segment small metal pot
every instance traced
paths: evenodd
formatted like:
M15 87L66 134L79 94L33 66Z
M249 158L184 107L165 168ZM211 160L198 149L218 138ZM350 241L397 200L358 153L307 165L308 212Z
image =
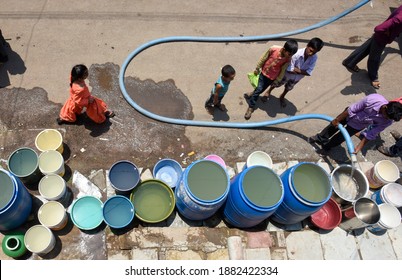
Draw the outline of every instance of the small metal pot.
M350 165L340 165L333 170L331 174L331 183L333 190L333 198L339 203L345 205L349 205L355 202L359 198L367 196L369 188L369 184L367 179L364 173L360 169L354 168ZM354 186L357 185L357 188L353 188L342 185L336 182L343 175L350 177L352 174L351 180L353 180L355 184L350 184Z
M376 224L380 219L380 211L378 206L373 200L363 197L356 200L353 204L353 206L343 211L343 217L342 221L339 226L346 231L350 231L361 228L364 228L368 226Z

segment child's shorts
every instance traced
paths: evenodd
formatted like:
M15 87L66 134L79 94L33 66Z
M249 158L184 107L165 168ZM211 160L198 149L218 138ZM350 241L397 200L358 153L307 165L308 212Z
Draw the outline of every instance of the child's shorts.
M299 81L296 81L292 79L287 78L286 75L285 75L280 82L276 81L271 85L275 88L279 87L283 85L284 85L286 90L290 92Z

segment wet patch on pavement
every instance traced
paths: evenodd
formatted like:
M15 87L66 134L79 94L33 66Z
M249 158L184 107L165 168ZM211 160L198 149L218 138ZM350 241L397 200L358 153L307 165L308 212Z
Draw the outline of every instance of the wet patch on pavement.
M119 160L130 160L139 167L151 168L159 159L168 157L180 161L180 155L191 150L191 144L184 134L185 127L158 122L142 115L130 106L122 96L118 83L119 66L111 63L95 64L90 66L88 79L92 94L102 99L107 103L109 108L115 112L117 116L101 124L95 124L87 117L85 113L79 116L77 122L73 124L58 126L56 120L62 105L49 101L45 90L40 88L26 89L18 88L0 89L0 145L2 145L0 153L1 158L6 159L12 151L22 146L29 146L35 148L33 143L38 131L25 132L22 140L18 133L7 133L7 131L22 131L32 129L50 128L65 129L64 140L66 151L64 155L66 162L72 170L77 170L84 174L94 169L109 169L112 164ZM138 104L151 112L168 117L188 119L193 118L192 107L186 96L177 88L172 80L156 83L151 80L142 81L133 77L126 77L126 83L127 91ZM66 86L66 100L69 93Z

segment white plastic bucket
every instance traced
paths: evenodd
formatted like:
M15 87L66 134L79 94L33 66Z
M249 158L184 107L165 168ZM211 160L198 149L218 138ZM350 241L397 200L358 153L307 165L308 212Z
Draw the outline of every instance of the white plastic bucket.
M61 134L58 130L54 129L46 129L42 131L36 136L35 143L36 148L41 152L43 152L47 150L55 150L61 153L62 154L64 149L63 146L63 139Z
M56 240L54 235L50 229L42 225L35 225L28 229L25 235L24 242L25 246L30 252L38 254L46 254L53 250L56 243Z
M66 225L68 220L66 211L63 205L60 203L56 201L48 201L41 206L38 211L38 218L40 223L44 226L49 228L53 230L61 230Z
M41 196L48 200L54 201L55 200L60 200L65 195L66 191L66 183L64 179L59 175L55 174L50 174L45 176L39 181L38 190Z
M380 232L386 230L395 228L399 226L401 222L401 215L398 209L394 206L387 203L386 203L379 205L380 215L380 220L375 224L368 227L366 228L372 232Z
M381 188L382 189L373 193L371 197L377 204L387 203L394 206L398 208L402 207L402 185L401 185L397 183L390 183L385 185Z
M371 188L378 188L386 184L395 182L395 181L399 179L400 175L399 169L392 161L388 160L382 160L378 162L372 168L367 171L366 175L369 182Z
M273 163L271 157L266 153L262 151L254 151L248 156L245 168L258 165L260 166L264 166L270 168L272 168Z
M60 175L61 177L63 176L65 172L64 161L63 157L60 152L52 150L48 150L43 152L42 152L39 157L39 168L41 172L45 175L54 174Z

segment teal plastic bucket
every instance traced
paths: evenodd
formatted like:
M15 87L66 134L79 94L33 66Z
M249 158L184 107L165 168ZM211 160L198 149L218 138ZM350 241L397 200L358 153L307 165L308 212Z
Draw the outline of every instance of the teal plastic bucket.
M37 183L40 179L42 175L39 169L39 162L37 153L33 150L29 148L23 147L25 148L20 148L16 150L9 156L8 163L8 167L11 173L16 176L25 184L29 185Z
M176 206L179 212L188 219L193 220L203 220L208 218L215 214L224 203L229 193L230 183L229 176L226 171L221 165L214 161L208 160L198 160L189 165L183 172L181 181L179 186L175 188Z
M270 218L274 221L283 224L292 224L300 222L319 210L330 198L332 194L332 188L329 175L323 168L313 163L308 163L302 162L286 170L281 176L284 188L284 199L275 212Z
M9 172L5 170L0 169L0 230L8 231L18 227L26 221L30 214L32 207L32 200L31 195L19 179Z
M82 230L92 230L96 228L102 224L103 220L103 204L101 200L93 196L84 196L77 199L73 204L71 210L71 218L75 226Z
M106 224L113 228L123 228L130 224L134 217L134 207L132 203L129 199L124 196L116 195L111 197L106 200L103 206L103 217Z
M225 205L224 212L224 216L227 222L237 227L244 228L254 227L272 215L281 203L284 197L284 191L280 177L271 169L264 166L253 166L247 168L232 179L230 186L230 190Z

